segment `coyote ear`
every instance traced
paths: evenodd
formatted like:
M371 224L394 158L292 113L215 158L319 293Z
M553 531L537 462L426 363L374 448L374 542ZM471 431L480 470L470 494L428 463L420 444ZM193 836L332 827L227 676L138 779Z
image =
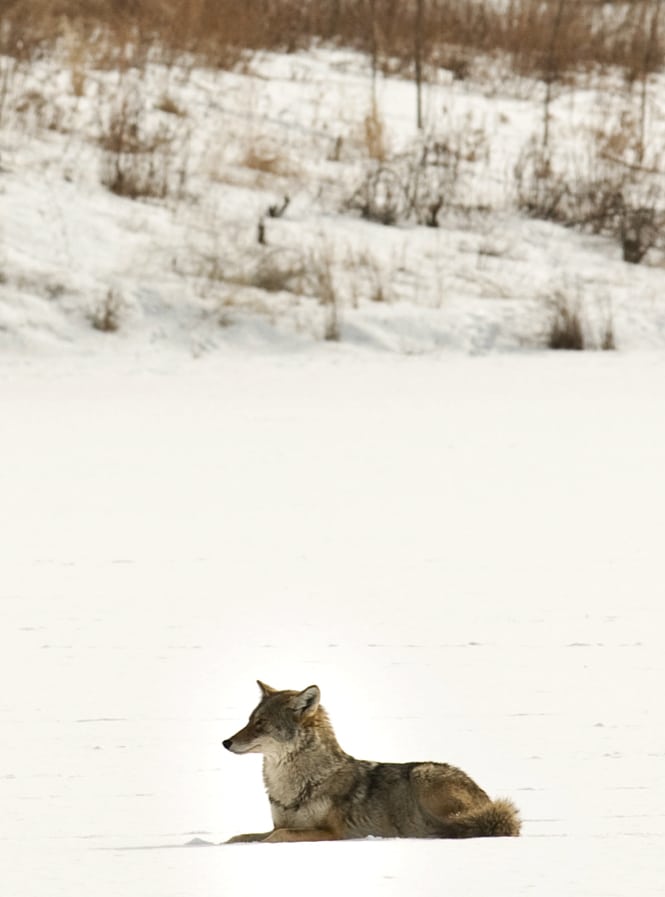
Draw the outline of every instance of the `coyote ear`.
M273 688L259 680L256 681L258 685L264 698L277 693L278 690Z
M320 691L317 685L312 685L296 695L292 700L292 705L296 711L303 716L313 714L319 706L320 698Z

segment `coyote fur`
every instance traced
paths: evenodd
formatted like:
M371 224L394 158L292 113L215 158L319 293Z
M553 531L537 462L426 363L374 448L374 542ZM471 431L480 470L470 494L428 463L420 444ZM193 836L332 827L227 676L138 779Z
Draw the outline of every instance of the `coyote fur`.
M357 760L345 752L338 743L326 712L320 705L320 690L315 684L301 691L276 690L259 681L261 699L244 728L222 743L225 748L236 754L263 753L263 777L270 804L274 829L269 832L238 835L226 843L252 841L274 842L336 840L368 837L461 838L484 836L517 836L521 830L518 811L511 801L505 799L493 800L463 771L447 764L430 762L382 763Z

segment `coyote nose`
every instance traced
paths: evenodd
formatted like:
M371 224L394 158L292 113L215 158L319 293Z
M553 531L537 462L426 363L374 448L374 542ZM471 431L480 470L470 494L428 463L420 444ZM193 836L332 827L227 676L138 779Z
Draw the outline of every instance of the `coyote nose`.
M232 742L232 739L227 739L222 742L224 748L230 750Z

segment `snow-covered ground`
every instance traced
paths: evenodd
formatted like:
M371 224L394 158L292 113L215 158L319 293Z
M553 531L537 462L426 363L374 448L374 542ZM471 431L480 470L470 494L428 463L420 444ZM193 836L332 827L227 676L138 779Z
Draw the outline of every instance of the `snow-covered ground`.
M663 558L665 523L665 359L648 353L451 356L433 360L369 354L344 345L297 353L235 351L196 360L164 351L43 359L13 355L0 362L0 471L2 570L0 585L0 876L2 897L94 897L283 893L406 895L660 896L665 878L665 762ZM388 760L439 759L461 765L492 794L512 796L524 813L522 839L185 848L194 838L216 843L235 833L270 826L257 757L231 756L220 743L242 725L257 698L256 677L283 688L319 684L342 746L358 756Z
M288 347L307 347L331 331L331 315L343 341L400 354L501 350L542 346L554 296L563 296L586 317L589 342L598 343L610 319L620 350L665 346L662 252L651 251L641 266L623 263L618 241L527 218L517 212L515 172L525 148L542 133L542 84L509 76L495 61L479 61L484 76L455 82L450 72L440 71L425 92L426 133L430 152L440 152L443 162L433 175L445 182L438 228L418 227L412 215L393 228L363 220L358 209L367 172L385 162L384 187L376 192L383 209L396 180L414 182L405 172L421 152L415 125L414 84L396 77L378 79L374 96L366 62L354 53L320 49L306 54L257 56L238 72L214 72L182 62L114 73L96 66L84 47L80 53L46 56L27 67L1 58L0 165L0 347L96 351L103 342L180 345L196 356L233 346L280 341ZM551 108L553 153L569 167L571 182L594 168L598 146L631 142L626 116L635 115L640 96L607 79L557 91ZM166 197L135 200L114 195L104 184L116 164L166 185ZM664 80L654 76L647 91L647 165L661 165ZM153 150L118 158L108 149L120 141ZM258 243L260 221L265 221L264 246ZM109 325L113 333L92 330Z

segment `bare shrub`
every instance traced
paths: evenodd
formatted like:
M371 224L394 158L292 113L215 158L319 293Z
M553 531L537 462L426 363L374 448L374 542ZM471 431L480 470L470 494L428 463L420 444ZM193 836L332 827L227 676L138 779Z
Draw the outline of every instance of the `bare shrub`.
M452 128L444 138L426 134L407 151L381 163L371 162L367 165L360 182L344 202L344 208L359 212L364 219L388 225L412 222L430 227L438 227L440 212L455 205L471 168L487 154L486 137L482 129L471 127L466 119L460 128ZM470 205L466 197L465 205Z
M474 167L489 156L487 137L483 129L475 125L469 115L459 122L449 122L442 135L425 134L420 143L420 156L412 159L407 175L407 192L411 213L417 223L432 227L438 227L440 210L456 204ZM465 207L473 205L467 195L464 200Z
M344 202L345 209L359 212L362 218L388 226L396 224L407 216L408 201L399 171L387 165L369 165L363 175L362 179L353 192Z
M102 152L100 180L109 190L117 195L134 199L143 198L164 198L172 194L178 196L184 189L186 177L186 142L180 141L174 128L162 123L155 127L148 127L144 102L137 90L124 90L112 108L106 121L102 125L99 141Z
M542 147L541 142L532 138L526 145L519 156L513 172L515 180L517 207L531 217L562 223L567 221L567 209L570 203L572 189L569 174L555 170L551 149Z
M597 164L605 173L605 179L613 182L619 186L617 190L618 198L609 230L620 240L624 261L635 264L642 261L651 248L665 249L665 189L662 184L665 173L665 157L659 141L651 141L648 150L645 146L645 133L644 110L625 109L618 119L595 133Z
M648 251L661 243L665 224L665 215L661 210L660 212L652 206L627 208L622 209L619 225L619 231L624 261L634 264L640 263Z
M581 176L557 164L549 150L543 150L531 155L530 151L519 162L515 170L518 208L531 217L573 227L586 227L594 233L605 233L620 212L622 201L622 185L596 177Z
M665 248L665 195L660 168L646 169L627 160L628 142L624 142L623 157L607 154L605 142L596 142L587 159L572 164L559 156L551 147L544 148L533 139L524 150L515 169L517 206L529 216L585 230L595 234L609 236L618 241L625 261L636 264L642 261L651 248Z

